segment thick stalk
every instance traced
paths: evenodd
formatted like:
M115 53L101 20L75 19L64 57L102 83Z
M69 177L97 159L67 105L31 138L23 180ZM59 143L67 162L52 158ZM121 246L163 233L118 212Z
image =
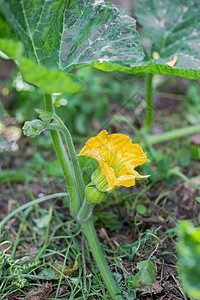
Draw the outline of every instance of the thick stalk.
M102 276L103 280L104 280L109 292L110 292L112 299L113 300L122 300L123 298L120 291L116 285L105 259L102 250L100 246L100 243L97 237L92 220L89 218L86 222L82 222L82 225L84 229L85 233L86 236L89 242L90 247L97 264Z
M67 186L68 191L70 196L70 211L72 216L76 217L78 213L80 206L80 202L78 193L78 189L76 183L75 177L73 173L73 169L71 167L69 159L66 152L59 132L55 130L50 130L55 150L60 163L66 180ZM51 96L47 94L45 94L45 106L47 111L53 113L54 111Z
M64 136L67 145L69 158L71 159L73 168L74 169L74 173L78 188L78 190L81 202L82 203L84 202L85 192L85 186L80 166L76 153L71 135L68 129L63 122L56 114L52 114L55 120L57 120L59 124L49 124L47 125L47 129L49 129L61 131L61 132Z
M57 116L57 121L61 124L63 133L66 140L67 145L70 156L74 170L75 177L77 182L78 190L81 202L82 203L83 203L85 194L85 187L82 174L79 163L76 153L71 135L68 129L64 124L62 120Z
M147 82L146 101L147 102L146 113L146 119L142 129L145 133L149 133L149 131L150 131L153 119L153 111L152 94L152 88L153 74L149 73L148 75Z
M178 129L174 130L158 135L150 135L146 136L147 141L151 144L161 143L164 142L175 139L180 138L200 132L200 124L195 124L197 125L194 125Z
M82 222L80 223L84 222L90 218L92 214L93 210L95 206L95 204L90 203L86 201L86 200L85 198L84 203L80 210L77 219L78 217L78 221Z
M68 147L69 152L71 155L72 162L74 169L74 173L76 178L78 189L80 200L82 204L84 200L85 191L85 187L82 174L78 160L73 143L71 135L67 127L65 125L64 127L64 131L66 140Z

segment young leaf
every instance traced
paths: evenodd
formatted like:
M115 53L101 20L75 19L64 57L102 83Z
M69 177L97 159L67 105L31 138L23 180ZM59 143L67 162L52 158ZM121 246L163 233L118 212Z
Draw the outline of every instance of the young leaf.
M50 122L51 121L53 117L53 113L45 111L46 110L40 109L35 109L35 111L39 114L39 118L46 123Z
M179 225L178 232L178 236L179 236L177 249L178 253L178 264L180 280L186 293L191 297L196 299L200 299L200 228L194 228L192 224L188 221L184 221Z
M121 66L130 66L130 63L135 63L139 61L143 58L143 51L138 40L138 34L136 30L136 22L127 12L116 6L110 3L106 3L102 0L56 0L58 1L37 0L15 1L1 0L1 8L8 21L24 44L27 56L38 64L42 64L50 68L55 68L63 71L72 69L79 66L93 65L98 68L109 71L116 70L121 70Z
M146 261L142 261L137 264L137 269L138 267L139 271L135 276L133 280L133 286L134 288L138 288L141 290L146 288L154 283L155 279L155 274L156 272L154 263L149 260L144 260Z
M143 26L143 30L153 43L153 51L157 51L160 55L160 59L144 61L140 64L135 66L131 71L132 73L136 73L140 71L145 72L149 72L157 74L166 74L176 75L192 79L200 78L200 54L199 50L200 28L199 16L200 6L199 0L185 0L181 1L177 0L139 0L137 4L136 13L139 23ZM172 60L177 55L177 60L176 65L172 67L168 67L166 63Z
M11 149L11 147L14 142L15 141L9 141L6 137L2 135L1 137L0 135L0 152L6 151Z
M26 121L23 127L23 131L24 135L31 137L35 137L41 133L46 129L46 125L43 121L36 119L31 121Z

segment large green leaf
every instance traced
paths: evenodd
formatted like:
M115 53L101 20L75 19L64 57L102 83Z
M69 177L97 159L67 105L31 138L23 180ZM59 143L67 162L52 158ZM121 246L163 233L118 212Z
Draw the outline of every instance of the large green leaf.
M200 78L200 17L199 19L200 11L200 0L194 0L139 0L137 4L136 14L139 22L143 26L143 30L150 39L152 43L152 51L157 51L160 55L160 59L156 60L143 61L142 63L136 65L131 69L131 73L144 72L149 72L157 74L166 74L176 75L192 79ZM172 59L176 54L178 58L175 67L169 67L165 64Z
M102 0L58 0L54 1L46 0L28 0L24 1L20 0L2 0L1 5L1 9L19 37L24 43L27 56L37 63L50 67L56 68L63 71L72 69L79 66L93 65L107 71L112 70L120 70L123 65L130 69L130 64L140 61L143 57L143 51L138 40L138 34L135 28L135 21L127 12L116 6L110 3L106 3Z
M41 88L44 92L49 94L56 93L74 93L78 92L83 89L84 83L78 77L73 74L65 73L56 69L48 68L42 65L39 65L31 60L23 56L23 45L21 42L7 39L0 39L0 50L10 58L16 61L22 74L24 80Z
M184 221L179 225L178 232L179 237L177 249L178 253L178 264L180 279L183 286L188 295L196 299L200 299L200 228L194 228L190 222Z
M90 65L105 71L112 71L116 70L128 73L150 72L157 74L167 74L176 75L192 79L200 78L200 55L198 50L200 37L200 24L198 20L200 4L199 0L139 0L137 7L137 17L153 44L152 51L157 50L160 55L160 59L147 59L141 61L143 55L141 47L138 41L138 35L135 29L135 20L126 12L119 7L101 0L59 0L55 1L47 0L28 0L24 1L18 0L2 0L1 9L19 37L23 41L27 55L38 64L59 69L64 71L83 66ZM175 55L179 56L176 65L172 67L166 65Z
M73 74L65 73L60 71L56 69L48 69L44 66L40 65L38 65L31 60L24 57L20 60L19 68L20 67L21 72L24 79L24 80L37 86L43 89L45 93L49 94L58 93L76 93L83 89L84 85L84 83L78 77Z

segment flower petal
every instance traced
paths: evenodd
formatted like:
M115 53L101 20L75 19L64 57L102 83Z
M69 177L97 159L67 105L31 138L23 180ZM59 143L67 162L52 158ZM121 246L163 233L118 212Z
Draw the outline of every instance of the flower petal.
M105 145L105 141L106 137L108 134L106 130L101 131L96 137L94 137L90 138L85 144L85 145L79 154L80 155L86 155L89 151L100 148L104 145Z
M83 148L79 154L91 157L98 161L102 171L105 175L108 183L108 187L106 190L108 191L112 189L117 186L121 186L122 185L127 187L135 185L135 178L141 178L149 176L142 176L133 169L137 166L141 165L146 162L148 162L146 155L138 144L133 144L131 139L127 136L122 134L112 134L108 135L107 131L103 129L97 136L92 138L88 140ZM99 177L99 188L101 188L102 182L102 172L99 176L101 175L101 178ZM98 186L98 178L95 177L97 182ZM104 189L107 187L104 183Z
M134 186L135 184L135 177L132 175L123 175L118 178L117 179L113 184L114 185L109 186L110 189L114 187L115 186L123 186L127 187Z

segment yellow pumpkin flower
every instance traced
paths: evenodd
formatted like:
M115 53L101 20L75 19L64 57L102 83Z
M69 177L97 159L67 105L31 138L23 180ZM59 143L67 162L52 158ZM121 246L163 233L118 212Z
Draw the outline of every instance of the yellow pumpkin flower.
M92 158L98 161L100 167L93 173L92 177L92 181L101 192L106 191L110 191L114 188L118 186L123 186L127 187L134 186L136 178L143 178L149 176L142 176L134 170L137 166L149 161L146 156L141 147L137 144L133 144L131 139L127 136L123 134L112 134L108 135L107 131L103 130L95 137L90 138L85 144L79 155L84 155Z

